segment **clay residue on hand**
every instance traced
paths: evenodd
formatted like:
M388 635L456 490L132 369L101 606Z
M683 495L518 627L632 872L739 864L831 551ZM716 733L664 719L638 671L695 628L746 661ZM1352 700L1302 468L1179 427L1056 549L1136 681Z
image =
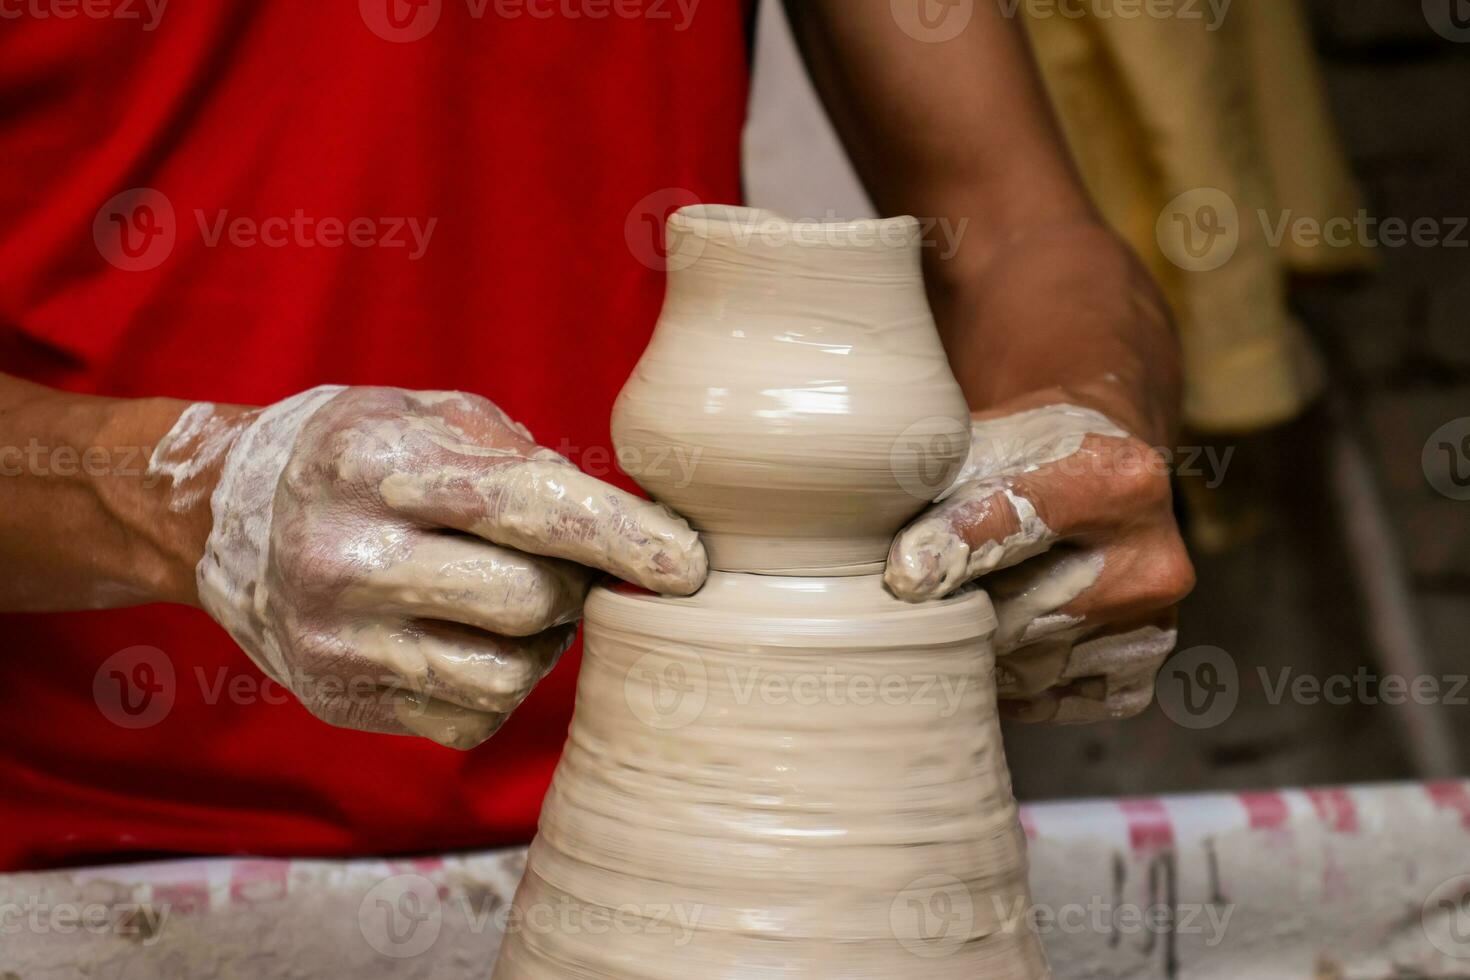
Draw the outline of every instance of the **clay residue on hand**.
M475 469L441 469L434 472L396 472L385 477L378 487L386 504L401 513L427 516L456 498L464 529L488 541L525 552L569 560L600 569L662 593L685 595L697 590L708 572L708 559L697 534L666 506L640 501L584 473L560 459L509 459L502 464Z
M1124 438L1128 435L1099 412L1071 405L1053 405L998 418L976 419L972 428L970 456L953 485L935 506L897 536L891 548L884 578L896 596L917 603L941 596L976 578L1045 553L1057 538L1020 487L1019 477L1078 454L1089 435Z
M694 532L667 511L586 476L556 454L529 441L529 433L486 399L463 393L325 387L289 399L252 416L228 450L211 503L214 524L198 574L201 602L266 673L293 692L308 710L330 724L366 731L424 736L451 747L464 749L487 738L526 697L570 643L595 566L673 590L693 591L704 580L704 556ZM210 413L201 407L181 424L191 446L200 447Z

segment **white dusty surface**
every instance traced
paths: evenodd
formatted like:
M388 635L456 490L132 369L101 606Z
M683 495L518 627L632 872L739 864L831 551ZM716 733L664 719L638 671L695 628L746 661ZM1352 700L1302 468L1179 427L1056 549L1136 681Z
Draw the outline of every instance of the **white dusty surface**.
M1470 782L1409 786L1025 806L1021 817L1031 839L1031 879L1037 907L1058 921L1041 932L1057 977L1063 980L1141 980L1173 976L1181 980L1377 980L1416 977L1470 977L1470 914L1462 913L1459 946L1448 929L1456 876L1470 875ZM523 867L524 851L409 862L196 861L0 877L0 977L28 980L212 980L216 978L486 978L509 918L508 901ZM1173 928L1141 927L1144 911L1159 904L1175 910ZM565 913L551 908L546 919L514 926L543 930ZM582 923L588 930L627 927L611 921ZM903 976L921 977L926 961L917 958ZM89 929L76 921L84 914L103 926ZM682 924L671 916L666 926L675 938Z

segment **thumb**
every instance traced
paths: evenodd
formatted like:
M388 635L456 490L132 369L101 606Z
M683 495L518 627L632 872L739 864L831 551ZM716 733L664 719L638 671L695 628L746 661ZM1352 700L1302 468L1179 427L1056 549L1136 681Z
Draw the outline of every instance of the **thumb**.
M952 496L930 508L895 538L885 569L885 583L895 596L911 603L942 597L979 576L1019 563L1048 550L1058 537L1038 513L1038 507L1019 480L993 478L962 485Z

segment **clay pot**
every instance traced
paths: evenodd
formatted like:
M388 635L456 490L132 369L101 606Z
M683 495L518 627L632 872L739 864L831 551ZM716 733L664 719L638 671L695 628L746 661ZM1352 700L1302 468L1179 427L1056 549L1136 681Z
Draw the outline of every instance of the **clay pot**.
M933 603L905 604L886 592L880 572L894 533L949 485L969 449L968 410L943 354L919 277L918 224L912 219L839 226L799 225L761 212L703 207L673 216L669 298L652 342L618 401L612 422L620 460L645 488L698 526L717 571L693 598L659 597L626 587L596 587L586 603L584 656L572 729L543 811L494 976L497 980L895 980L1038 980L1048 973L1030 922L1024 844L1000 742L991 645L996 618L985 594L973 588Z
M1045 962L1029 925L1024 842L1001 749L989 637L996 624L989 600L975 589L923 606L903 603L885 593L880 576L814 579L715 573L700 594L686 599L659 598L628 587L595 589L586 607L586 641L575 717L519 891L494 980L673 980L965 978L971 980L1045 977Z
M836 575L880 572L895 532L951 483L969 450L969 410L949 367L928 307L920 267L920 226L914 218L835 224L802 224L753 209L702 206L679 210L669 220L671 268L665 306L650 344L615 405L611 424L620 464L645 490L683 515L700 531L714 568L779 574Z

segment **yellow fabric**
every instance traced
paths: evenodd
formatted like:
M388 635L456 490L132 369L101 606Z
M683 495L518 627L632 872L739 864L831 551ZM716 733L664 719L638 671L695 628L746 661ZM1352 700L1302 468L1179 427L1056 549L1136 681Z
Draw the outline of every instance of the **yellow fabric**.
M1297 0L1020 0L1038 58L1082 174L1107 219L1133 245L1162 284L1180 323L1186 374L1186 420L1206 431L1251 431L1295 417L1316 395L1322 380L1317 358L1304 334L1286 310L1286 272L1326 273L1364 267L1371 254L1359 243L1339 247L1302 245L1291 233L1271 243L1283 222L1355 217L1360 200L1327 112L1309 36ZM1224 264L1206 270L1168 258L1163 244L1180 218L1165 212L1178 199L1185 218L1215 223L1217 214L1239 238Z

